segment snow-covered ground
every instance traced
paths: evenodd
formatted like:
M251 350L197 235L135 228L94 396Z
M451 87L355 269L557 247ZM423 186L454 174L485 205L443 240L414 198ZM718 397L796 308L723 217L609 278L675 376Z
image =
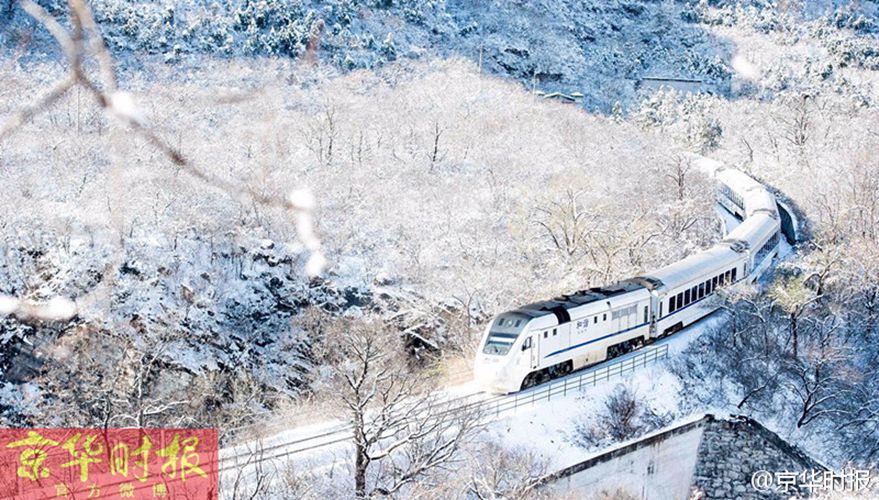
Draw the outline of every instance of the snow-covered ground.
M580 462L600 450L584 450L574 442L573 433L575 427L586 411L599 407L610 393L620 384L629 385L640 395L646 396L653 409L674 414L678 405L678 388L675 375L668 370L668 360L677 356L706 329L715 327L723 321L722 315L717 313L678 333L658 342L651 349L667 345L668 358L639 367L620 376L615 375L578 390L571 389L564 395L554 395L549 399L538 399L533 403L526 402L497 416L488 411L483 420L484 426L475 438L476 442L492 442L508 449L524 449L531 452L552 471ZM221 451L221 467L224 489L241 477L246 484L257 472L277 478L289 470L306 471L308 475L321 476L336 470L350 470L353 452L349 427L341 420L330 419L309 425L300 426ZM461 384L443 392L450 398L467 398L473 401L492 397L483 393L472 394L470 384ZM571 377L582 375L642 354L636 351L589 369L574 373ZM678 420L686 421L688 416Z

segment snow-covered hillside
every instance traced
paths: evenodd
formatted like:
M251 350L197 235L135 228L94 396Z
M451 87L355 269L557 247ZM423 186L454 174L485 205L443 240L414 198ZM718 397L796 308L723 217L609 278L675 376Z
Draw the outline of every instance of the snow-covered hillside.
M236 2L89 1L119 79L119 92L100 75L101 52L89 52L81 69L97 83L72 86L53 102L26 108L63 77L67 62L51 35L22 11L20 1L0 4L0 307L0 372L0 423L15 425L218 426L226 438L242 426L271 419L289 405L339 408L339 372L351 367L350 353L337 346L355 331L378 332L404 381L464 371L487 318L510 307L631 276L679 259L721 237L712 206L712 187L685 153L702 153L742 170L782 193L803 224L804 241L761 291L728 298L729 323L692 342L656 383L677 396L654 410L682 417L708 408L757 416L831 463L879 461L879 312L879 168L878 163L879 37L876 2L576 1L278 0ZM78 307L72 320L48 321L16 314L10 304L35 303L54 297L72 298ZM290 209L290 193L314 193L314 210L303 217ZM581 92L582 103L545 99L539 91ZM569 403L599 408L616 396L602 393ZM67 27L65 1L39 1ZM323 269L306 264L318 245L328 261ZM558 437L569 420L560 419L544 432ZM604 445L617 439L596 434L592 442Z
M736 42L713 27L728 26L778 37L791 43L818 34L837 60L868 66L879 65L879 58L868 44L846 33L837 33L837 27L868 35L877 31L875 5L867 2L848 7L847 2L808 2L803 10L779 8L768 2L680 2L633 0L586 2L563 0L474 2L454 0L278 0L237 2L100 0L92 4L109 44L129 68L138 69L146 53L172 65L208 54L230 57L251 56L278 56L328 64L342 71L377 68L394 61L456 56L467 57L484 70L518 80L527 86L547 91L583 92L588 109L610 112L617 103L628 109L652 89L642 87L642 78L678 78L698 80L701 90L729 96L740 90L734 65ZM6 7L13 29L1 34L8 52L29 36L32 24L11 3ZM64 13L64 1L50 0L42 2L53 13ZM791 31L790 25L806 20L802 30ZM46 34L37 32L37 39L46 40Z
M137 101L164 133L180 144L183 153L231 182L278 197L306 185L317 195L317 229L331 264L320 279L308 280L295 222L281 211L243 200L184 175L141 141L119 142L96 111L71 96L62 107L34 120L4 152L4 181L10 190L3 214L10 230L6 237L3 293L39 299L61 294L84 302L77 320L59 329L7 321L5 341L36 345L8 351L5 363L35 365L13 378L27 380L51 366L72 383L85 366L72 363L68 350L85 351L106 343L107 356L98 358L103 366L162 348L148 376L159 380L156 398L170 397L174 391L203 394L206 373L229 404L236 400L232 387L272 389L248 403L261 410L298 393L313 376L309 351L315 332L304 332L294 319L309 305L328 311L378 308L408 337L413 350L469 352L483 320L495 311L544 296L612 281L676 259L718 236L706 180L681 156L636 126L601 117L584 117L577 108L536 99L521 87L481 75L471 63L455 61L412 66L410 75L390 84L380 77L360 72L302 88L295 80L278 84L278 75L309 73L286 61L256 64L218 61L194 73L205 83L178 82L163 64L153 69L156 82L138 81ZM681 169L681 178L661 180L648 200L637 177L669 166ZM55 71L50 64L11 69L10 78L26 81L26 72ZM42 126L58 134L55 148L43 148ZM209 81L225 87L207 95L200 87ZM74 406L90 395L65 392ZM240 103L218 104L229 94L243 96ZM56 392L54 385L44 385L46 399ZM14 94L8 93L5 107L14 106ZM201 396L192 403L201 408L207 404ZM38 414L41 402L27 412Z

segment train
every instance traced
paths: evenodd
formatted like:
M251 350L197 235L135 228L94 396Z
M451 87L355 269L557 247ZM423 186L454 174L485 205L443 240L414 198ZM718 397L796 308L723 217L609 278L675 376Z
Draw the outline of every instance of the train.
M715 311L719 306L717 300L711 300L721 288L756 279L778 254L781 230L778 206L775 197L765 186L741 171L717 165L711 172L717 183L717 202L723 208L742 221L715 245L660 269L606 286L591 288L530 304L496 315L486 327L477 351L474 366L474 382L485 391L497 394L513 393L634 350L681 330Z

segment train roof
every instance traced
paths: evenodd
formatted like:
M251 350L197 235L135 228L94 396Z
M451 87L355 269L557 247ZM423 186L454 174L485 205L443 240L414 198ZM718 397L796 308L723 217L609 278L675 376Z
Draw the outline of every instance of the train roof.
M549 314L557 314L562 309L566 311L583 305L603 300L640 289L646 288L637 282L625 281L608 286L591 288L564 295L548 300L525 305L511 312L512 313L525 315L532 318L543 316Z
M736 253L728 243L722 242L712 247L690 256L643 276L636 278L642 280L651 280L671 290L683 284L698 281L702 275L713 272L718 268L728 265L734 258L731 254Z
M753 188L760 188L765 190L765 187L748 175L735 169L725 168L716 172L716 178L741 195L743 195Z
M746 217L742 224L729 233L725 239L714 246L650 273L625 280L609 286L591 288L522 306L505 314L511 317L544 318L537 322L543 327L549 326L549 316L554 316L560 325L571 320L571 310L588 304L604 301L612 308L628 300L641 300L639 294L611 300L624 294L639 291L646 294L661 288L669 290L707 278L740 259L740 255L751 247L762 242L778 229L778 215L775 197L760 183L745 173L724 167L720 163L714 162L709 164L716 179L738 194L746 208Z
M751 216L759 212L764 212L771 215L777 219L777 206L775 198L769 191L762 187L750 189L743 198L747 211L747 216Z
M778 231L779 227L778 221L771 215L764 213L757 213L747 218L727 235L727 238L732 239L746 241L752 248L766 240L774 233Z

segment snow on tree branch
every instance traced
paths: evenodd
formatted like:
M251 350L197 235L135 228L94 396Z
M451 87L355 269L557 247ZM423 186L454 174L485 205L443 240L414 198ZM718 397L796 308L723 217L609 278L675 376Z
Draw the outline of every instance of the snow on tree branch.
M91 10L83 0L68 0L71 29L67 30L41 6L31 0L21 0L20 6L53 36L64 54L67 65L66 73L42 96L16 111L0 125L0 140L6 139L36 116L46 111L76 86L86 89L100 107L105 110L113 123L126 127L128 131L145 140L190 176L224 192L238 200L289 211L295 219L298 236L310 254L304 270L310 278L318 276L326 266L326 259L322 253L320 240L315 233L312 213L315 203L314 195L306 189L296 190L285 198L259 193L247 187L220 178L195 164L180 151L158 135L148 125L148 120L130 93L119 90L112 57L103 40ZM1 297L0 302L0 315L13 315L22 319L69 319L76 314L77 306L72 300L58 297L42 302L34 302L13 297ZM97 61L97 78L86 68L85 61L90 57Z
M69 299L62 297L55 297L45 301L40 301L24 300L4 295L0 295L0 315L14 316L22 320L57 321L68 320L74 317L77 313L78 308L76 303Z

